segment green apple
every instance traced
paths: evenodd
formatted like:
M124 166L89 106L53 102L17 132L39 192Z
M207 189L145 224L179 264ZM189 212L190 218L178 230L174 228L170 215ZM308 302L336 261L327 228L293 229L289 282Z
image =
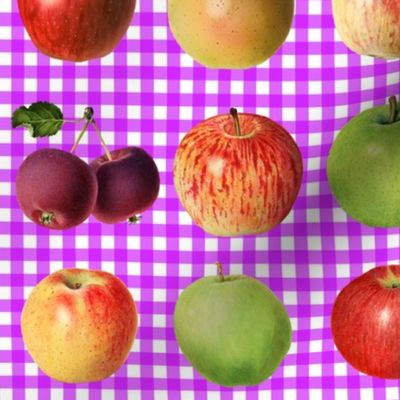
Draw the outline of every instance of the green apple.
M182 351L196 370L209 380L224 386L257 385L269 377L277 368L288 351L291 343L291 324L283 305L271 291L258 280L242 275L223 276L221 265L218 262L219 276L205 277L196 281L184 290L177 301L174 314L174 327L177 340Z
M330 151L327 164L327 173L330 186L340 206L354 219L364 224L375 227L400 227L400 119L396 97L391 97L388 105L369 109L356 116L341 130Z
M201 64L213 68L248 68L261 63L274 54L286 39L291 26L294 10L294 0L168 0L168 7L169 24L177 41L184 50Z

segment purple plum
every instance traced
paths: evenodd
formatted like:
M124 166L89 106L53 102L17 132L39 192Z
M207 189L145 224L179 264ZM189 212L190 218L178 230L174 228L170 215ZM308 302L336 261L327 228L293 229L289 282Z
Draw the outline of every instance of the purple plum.
M159 192L160 180L158 169L152 157L144 150L138 147L128 147L121 149L115 150L111 152L111 160L108 159L106 155L98 158L91 163L91 167L96 174L98 182L98 192L97 201L94 209L93 214L99 221L112 224L128 220L135 222L137 214L141 213L147 209L153 204L157 197Z
M61 150L53 149L41 149L33 153L26 158L19 169L16 180L16 195L20 206L25 215L34 222L51 229L67 229L78 225L88 218L92 211L96 202L98 186L96 177L89 165L75 155Z

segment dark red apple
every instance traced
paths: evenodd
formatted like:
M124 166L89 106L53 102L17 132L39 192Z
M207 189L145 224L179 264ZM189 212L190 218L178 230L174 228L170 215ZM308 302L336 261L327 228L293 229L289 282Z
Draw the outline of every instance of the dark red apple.
M376 267L352 281L340 292L334 304L331 320L331 325L333 337L336 346L345 359L356 369L366 374L385 379L400 379L400 350L399 343L400 321L400 265L392 265L387 267Z
M16 180L16 193L18 202L24 214L34 222L52 229L66 229L78 225L88 218L96 202L97 190L97 181L95 175L87 163L71 153L55 149L42 149L33 153L26 158L19 169Z
M160 181L159 173L156 164L150 155L145 151L138 147L130 147L110 152L112 160L108 159L106 155L98 158L91 163L91 167L96 174L98 182L98 192L97 201L93 213L96 219L102 222L109 223L115 223L133 219L152 205L158 196Z
M19 11L24 25L36 47L45 54L51 57L72 61L84 61L105 56L114 49L126 32L129 26L134 12L136 0L18 0Z

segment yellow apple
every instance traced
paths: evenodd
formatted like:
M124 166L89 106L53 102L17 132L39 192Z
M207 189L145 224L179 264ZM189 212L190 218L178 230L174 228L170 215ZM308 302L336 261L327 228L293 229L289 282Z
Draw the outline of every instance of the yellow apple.
M132 346L137 328L137 314L134 300L123 282L111 274L105 272L75 269L64 269L47 276L33 289L24 306L21 318L21 327L24 342L29 353L44 373L56 380L69 383L99 381L113 374L125 361Z
M168 5L169 24L176 39L182 48L198 62L210 68L229 68L236 69L252 67L265 61L275 53L285 40L290 29L294 11L294 0L169 0Z

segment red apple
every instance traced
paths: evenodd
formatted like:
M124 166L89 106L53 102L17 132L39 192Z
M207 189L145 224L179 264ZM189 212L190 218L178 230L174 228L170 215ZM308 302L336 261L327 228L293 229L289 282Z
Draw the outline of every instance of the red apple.
M400 57L400 2L396 0L333 0L333 13L336 26L340 36L347 46L357 53L363 55L369 55L387 59Z
M83 61L104 56L111 52L122 38L128 29L134 12L136 0L18 0L19 11L23 22L34 44L42 53L55 58L72 61Z
M215 235L226 236L261 233L270 230L282 221L291 209L299 191L302 177L302 158L297 145L285 129L266 117L250 114L238 114L233 108L231 114L217 116L204 121L195 127L187 134L179 145L174 164L174 182L179 199L196 224L200 225L205 231Z
M105 272L75 269L64 269L47 276L33 289L24 306L21 318L21 327L24 342L29 353L44 373L57 380L70 383L87 382L102 380L115 372L126 360L136 334L137 326L137 311L132 297L123 282L111 274Z
M387 267L377 267L365 273L349 283L339 294L334 304L331 320L331 325L334 342L339 351L343 356L353 367L362 372L376 377L388 379L400 379L400 348L398 344L400 328L400 265L392 265Z

